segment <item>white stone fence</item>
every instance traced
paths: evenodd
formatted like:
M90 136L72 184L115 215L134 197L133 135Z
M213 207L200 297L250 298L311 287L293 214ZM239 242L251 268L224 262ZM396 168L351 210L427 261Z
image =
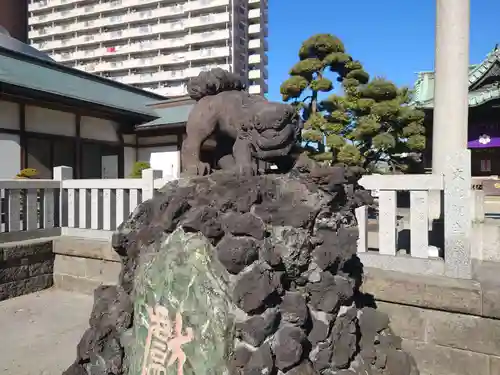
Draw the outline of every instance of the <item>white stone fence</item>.
M0 189L2 201L1 214L0 242L18 241L35 238L66 235L108 240L118 225L122 223L135 208L142 202L153 197L155 189L161 188L166 182L175 178L162 178L162 172L150 169L144 170L141 179L71 179L73 169L64 166L54 168L54 179L18 179L0 180Z
M377 192L379 208L378 213L378 254L396 256L398 245L397 241L398 233L397 215L398 217L397 196L398 191L409 191L410 201L410 248L412 257L428 259L430 255L438 256L430 252L428 235L429 229L429 191L440 191L444 189L442 176L430 175L368 175L361 178L360 185L369 190ZM360 232L358 244L358 253L366 253L370 246L368 238L369 227L368 212L368 206L356 209L356 214Z
M378 220L370 220L367 206L356 209L356 215L360 232L358 243L358 255L365 266L374 267L408 273L447 276L466 279L471 277L471 247L472 225L484 219L483 198L482 190L473 190L470 176L469 155L465 152L449 157L454 158L456 167L449 167L444 175L368 175L361 178L359 184L365 188L376 192L378 197ZM410 209L398 208L397 200L398 192L408 192L410 199ZM404 238L402 231L409 232L409 239L403 248L399 247L398 238ZM441 246L432 246L429 242L431 231ZM398 215L403 219L398 223Z

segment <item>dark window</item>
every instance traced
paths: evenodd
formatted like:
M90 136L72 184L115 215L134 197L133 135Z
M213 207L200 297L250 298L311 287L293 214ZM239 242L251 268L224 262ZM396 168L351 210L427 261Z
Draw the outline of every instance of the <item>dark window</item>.
M76 149L75 142L71 139L67 139L57 138L59 139L54 139L52 143L53 147L53 166L65 166L72 167L75 171L75 155Z
M51 141L47 139L35 138L28 138L26 146L27 150L27 167L36 169L38 172L37 178L52 179L51 147Z
M85 179L94 178L101 178L101 148L99 144L83 143L82 146L82 169L81 178Z

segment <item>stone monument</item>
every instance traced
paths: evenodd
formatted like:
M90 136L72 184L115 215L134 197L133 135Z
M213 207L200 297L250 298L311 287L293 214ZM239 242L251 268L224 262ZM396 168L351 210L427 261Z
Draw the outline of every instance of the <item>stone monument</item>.
M263 375L281 374L296 375L418 375L415 362L401 347L401 339L391 332L388 316L376 310L359 290L362 280L362 266L356 255L357 230L354 209L369 200L369 194L358 188L355 177L342 167L322 167L303 156L293 162L294 167L285 174L261 174L246 165L259 155L252 154L241 169L238 165L203 176L189 176L167 184L152 199L141 204L113 235L113 247L122 259L122 271L117 286L102 286L95 291L95 301L88 328L78 346L76 360L63 375L139 375L162 374L191 375L212 374ZM204 172L196 159L194 174Z

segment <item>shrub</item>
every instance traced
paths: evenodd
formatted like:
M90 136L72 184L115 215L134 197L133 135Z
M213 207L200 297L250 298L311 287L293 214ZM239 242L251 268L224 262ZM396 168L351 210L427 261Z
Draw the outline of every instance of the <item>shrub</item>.
M150 163L148 162L142 161L138 161L134 163L131 174L130 173L129 178L141 178L142 176L142 172L144 169L148 169L151 168Z
M15 178L18 179L27 179L36 178L38 174L38 172L36 169L32 168L25 168L18 173Z

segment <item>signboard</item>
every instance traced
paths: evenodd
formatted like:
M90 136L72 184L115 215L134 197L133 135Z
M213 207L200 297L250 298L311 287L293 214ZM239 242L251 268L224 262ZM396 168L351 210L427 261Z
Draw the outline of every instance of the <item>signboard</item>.
M500 196L500 180L486 179L482 181L482 183L484 195L487 196Z

